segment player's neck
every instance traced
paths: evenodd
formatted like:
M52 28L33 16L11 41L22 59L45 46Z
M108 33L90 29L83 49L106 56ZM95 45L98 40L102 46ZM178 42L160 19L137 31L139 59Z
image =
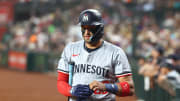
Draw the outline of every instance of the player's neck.
M85 46L90 49L95 49L101 46L103 42L102 38L101 40L97 41L99 42L93 43L85 43Z

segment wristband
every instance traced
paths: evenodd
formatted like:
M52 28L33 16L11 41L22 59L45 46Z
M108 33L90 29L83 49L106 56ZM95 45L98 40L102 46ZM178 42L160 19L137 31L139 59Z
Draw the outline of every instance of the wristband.
M121 92L122 92L121 96L126 96L130 95L130 86L128 82L123 82L119 83L122 89Z
M118 90L118 86L115 84L105 84L106 90L107 91L111 93L116 94L116 93Z

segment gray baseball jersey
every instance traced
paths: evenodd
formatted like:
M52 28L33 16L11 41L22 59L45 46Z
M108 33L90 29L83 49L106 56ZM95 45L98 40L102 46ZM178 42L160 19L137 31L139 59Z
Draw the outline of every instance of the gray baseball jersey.
M65 48L59 61L58 67L58 71L63 72L68 74L69 70L68 69L68 62L71 61L75 62L73 74L73 81L72 86L74 86L78 84L89 84L95 80L106 83L111 82L115 82L115 78L118 77L129 75L131 75L131 71L129 63L127 57L122 49L108 42L104 41L100 48L97 49L91 52L87 52L84 47L84 40L68 44ZM87 101L115 101L115 95L111 93L107 92L105 92L95 91ZM70 101L75 101L75 99L71 98Z

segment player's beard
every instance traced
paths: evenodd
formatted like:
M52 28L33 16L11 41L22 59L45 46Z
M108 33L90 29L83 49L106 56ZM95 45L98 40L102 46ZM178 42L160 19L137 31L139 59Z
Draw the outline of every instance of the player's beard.
M90 32L88 33L84 34L86 33L82 33L83 38L86 43L91 43L92 41L93 35L94 34Z
M90 43L91 43L92 36L88 38L84 38L85 42Z
M88 38L84 38L85 43L93 45L95 45L99 42L97 41L92 41L93 36L92 36Z
M93 46L97 44L100 40L101 39L97 40L94 40L93 33L89 32L91 33L85 34L87 35L82 34L83 36L83 40L84 38L85 43L93 45Z
M85 41L85 45L87 46L91 45L89 46L93 47L97 47L96 48L100 46L102 44L102 40L99 40L95 41ZM88 47L88 48L89 48L90 47Z

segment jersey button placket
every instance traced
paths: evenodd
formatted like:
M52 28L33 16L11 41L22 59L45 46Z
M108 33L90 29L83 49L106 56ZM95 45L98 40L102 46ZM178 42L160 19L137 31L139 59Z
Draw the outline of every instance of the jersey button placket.
M91 55L89 54L88 54L86 63L87 62L89 62Z

